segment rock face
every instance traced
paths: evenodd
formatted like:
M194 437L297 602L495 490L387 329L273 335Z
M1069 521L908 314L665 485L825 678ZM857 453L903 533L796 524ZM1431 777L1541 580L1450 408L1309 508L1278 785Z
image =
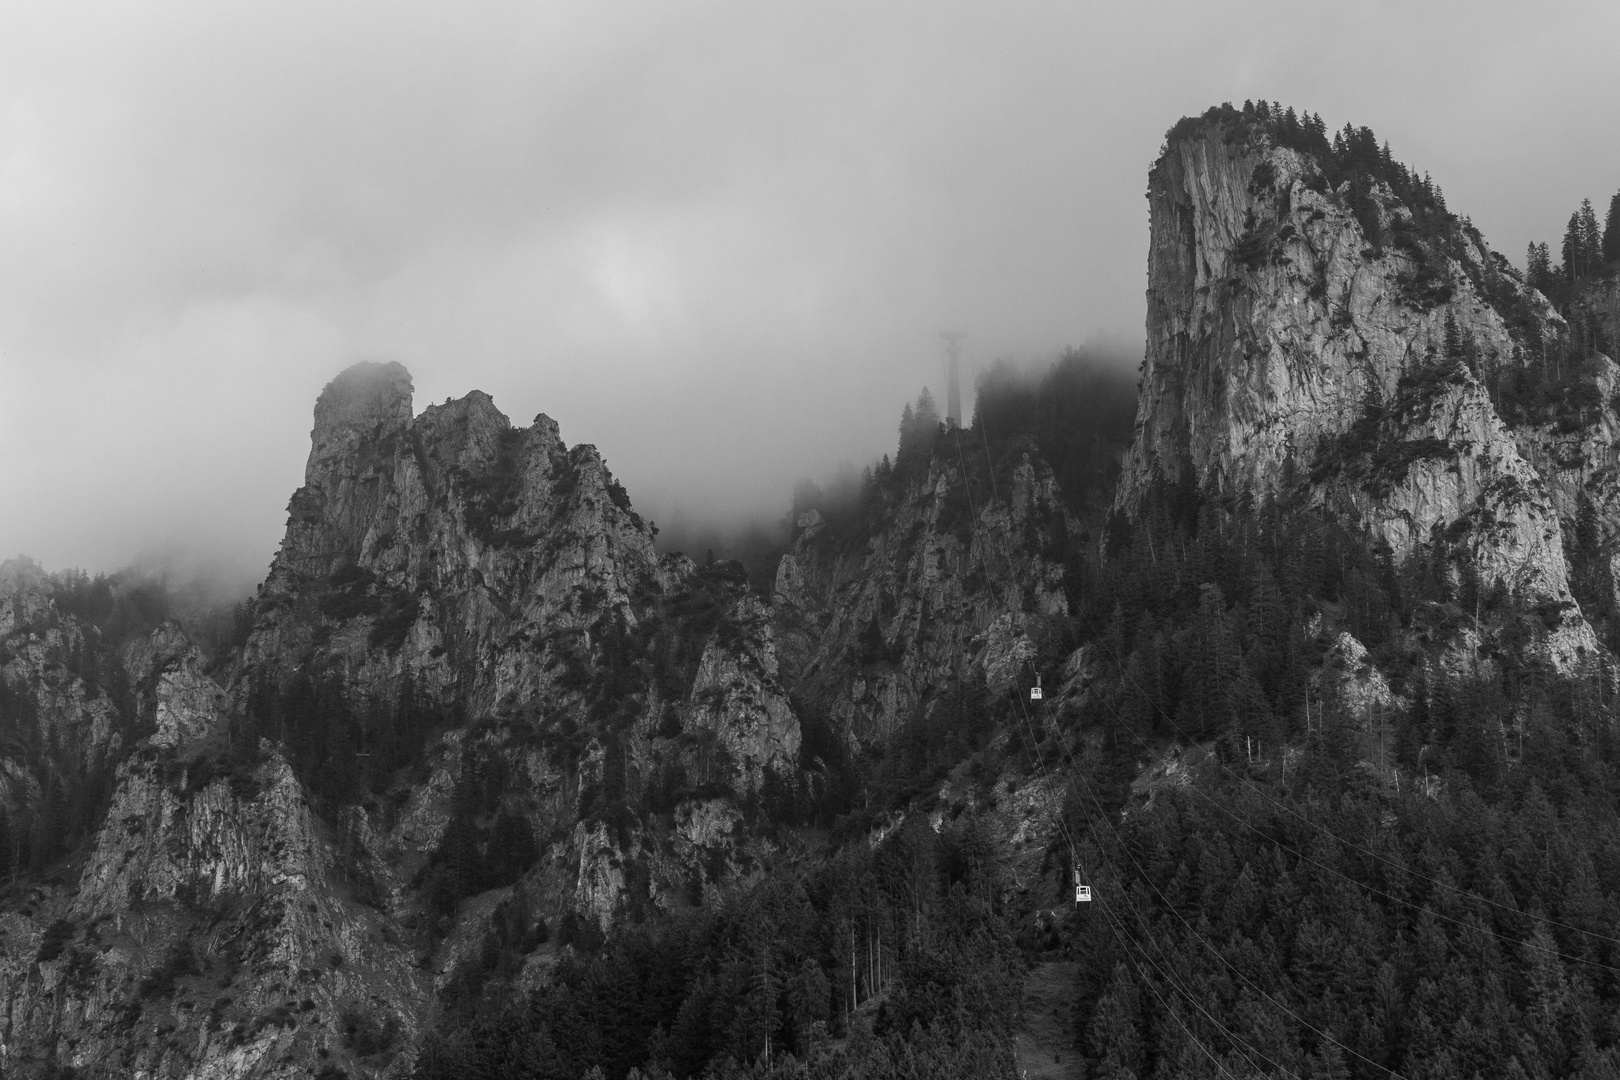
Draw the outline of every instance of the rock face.
M531 837L572 836L544 856L534 876L547 896L569 896L605 924L621 902L643 903L670 890L645 872L657 841L624 815L657 785L678 802L684 785L721 787L740 799L797 770L799 726L779 680L771 621L740 583L701 572L683 556L658 556L651 526L640 518L592 446L565 447L549 417L515 430L482 392L412 414L409 376L397 365L357 365L332 382L317 403L306 483L292 498L286 538L254 605L255 622L234 686L244 708L254 677L285 681L292 672L321 672L340 685L351 710L393 710L407 694L451 728L426 782L402 792L401 810L375 816L381 842L410 874L445 842L445 831L469 815L453 807L458 789L488 780L475 775L480 762L500 761L505 791L480 816L513 815ZM362 720L356 736L365 746L386 735Z
M801 731L784 682L771 610L729 566L703 568L653 550L653 535L592 446L565 447L548 417L515 430L482 392L414 413L409 374L397 364L360 364L340 374L319 397L304 484L292 497L284 543L250 607L251 631L232 659L211 674L180 626L166 622L110 659L96 632L56 606L73 588L20 561L0 567L0 718L57 756L0 759L1 822L28 824L51 784L99 769L82 864L61 871L0 920L0 1067L9 1077L70 1065L82 1075L307 1076L324 1062L354 1075L406 1075L435 1000L480 964L515 909L556 927L581 919L605 927L641 909L687 905L735 874L753 873L770 842L753 835L743 810L771 790L795 791ZM540 970L551 961L532 929L516 947Z
M1067 536L1079 527L1064 508L1049 469L1029 453L998 467L1001 477L993 487L982 472L969 478L949 435L917 475L886 496L883 529L852 543L813 510L798 519L792 549L779 566L774 595L796 691L816 703L852 747L880 745L914 712L933 689L970 674L1004 691L1018 680L1033 682L1034 641L1050 631L1050 621L1067 613L1063 560Z
M519 708L555 690L559 671L545 663L563 643L615 618L637 625L637 600L659 593L674 580L652 548L652 536L592 447L565 448L555 423L542 415L528 429L513 429L488 396L477 392L412 416L410 379L401 366L365 364L349 369L327 387L317 404L305 485L293 496L286 538L255 604L257 623L245 653L246 665L294 666L310 653L344 664L348 686L382 694L407 670L419 676L419 690L463 702L470 715Z
M1570 304L1572 332L1577 339L1584 337L1601 348L1614 349L1620 344L1620 271L1611 265L1606 272L1582 285L1577 291Z
M1322 159L1278 143L1265 129L1230 110L1176 126L1149 177L1151 232L1146 355L1135 443L1127 457L1117 503L1128 513L1141 506L1155 482L1194 483L1208 493L1265 497L1304 493L1315 506L1373 534L1403 560L1426 546L1443 551L1458 574L1467 566L1488 584L1501 583L1552 615L1541 649L1556 666L1569 671L1597 654L1597 640L1571 593L1565 547L1575 505L1554 453L1532 451L1538 439L1503 422L1500 394L1565 335L1564 321L1461 221L1437 231L1380 180L1362 191L1329 182ZM1606 406L1589 435L1605 445L1599 461L1611 457Z
M741 769L744 787L753 792L762 786L764 771L774 762L797 760L800 747L799 723L781 683L770 611L757 597L747 596L738 600L728 613L728 622L739 634L737 642L723 642L718 636L705 647L692 688L692 706L687 714L687 729L712 733Z
M54 1064L87 1075L303 1076L321 1048L343 1049L343 1016L396 1034L418 1030L425 1016L426 989L381 912L356 901L329 835L283 755L268 744L253 756L221 753L231 731L230 701L178 626L168 622L124 651L137 689L128 704L91 694L83 677L93 665L79 651L73 686L89 731L113 725L113 739L91 740L103 760L121 737L135 745L118 766L109 799L81 870L67 878L59 869L31 892L27 904L0 917L0 1060L9 1075L29 1076ZM36 643L96 634L57 610L40 583L10 598L12 615L26 611L29 637ZM29 694L66 724L50 678L11 670L5 678L11 695ZM29 819L15 791L4 809L12 824Z
M31 560L14 559L0 565L0 684L13 690L2 723L24 727L42 743L56 745L61 756L85 770L119 757L133 733L120 719L115 695L127 692L127 675L116 662L112 670L103 670L97 661L99 638L95 629L60 611L50 597L47 578ZM45 779L37 757L31 766L10 748L0 756L0 784L8 774L14 783L36 786ZM20 802L4 807L13 817L23 808ZM26 781L21 776L26 769L33 773Z

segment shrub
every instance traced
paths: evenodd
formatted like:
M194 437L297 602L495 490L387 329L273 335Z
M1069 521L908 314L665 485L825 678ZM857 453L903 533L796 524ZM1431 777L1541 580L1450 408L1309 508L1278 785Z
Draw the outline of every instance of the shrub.
M163 962L139 983L136 996L140 1000L150 1000L170 996L175 992L177 982L182 976L198 974L196 959L187 942L177 942Z
M74 925L67 919L57 919L48 926L44 933L36 959L39 963L55 961L63 952L66 945L74 937Z

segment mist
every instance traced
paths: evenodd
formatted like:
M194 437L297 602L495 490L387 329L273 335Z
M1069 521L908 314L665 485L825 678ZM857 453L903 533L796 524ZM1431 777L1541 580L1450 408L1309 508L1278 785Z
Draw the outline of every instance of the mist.
M80 4L14 2L0 9L0 555L26 551L47 566L111 570L138 562L243 585L264 575L302 473L314 399L328 379L356 359L400 360L414 374L417 408L481 388L518 424L546 411L569 442L596 443L642 512L687 542L783 517L799 478L827 478L892 451L900 408L924 385L943 388L940 330L963 330L967 381L1000 357L1055 357L1065 346L1117 341L1139 359L1147 234L1144 177L1167 127L1217 102L1263 96L1373 129L1517 262L1529 240L1555 240L1579 199L1606 200L1620 184L1620 144L1596 135L1616 129L1620 11L1610 4L1192 4L818 4L795 9L743 4Z

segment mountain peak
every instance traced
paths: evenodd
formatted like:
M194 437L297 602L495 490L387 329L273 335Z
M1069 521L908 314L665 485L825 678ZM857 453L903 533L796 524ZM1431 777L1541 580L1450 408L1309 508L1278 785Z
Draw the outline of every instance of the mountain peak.
M367 427L381 421L409 420L412 415L413 384L408 370L397 362L379 362L365 361L351 365L325 386L315 405L315 432L344 427Z
M1147 343L1136 441L1125 463L1118 504L1133 510L1163 481L1221 495L1289 496L1367 529L1403 560L1423 550L1448 562L1457 575L1476 574L1553 607L1573 609L1554 488L1564 481L1556 469L1537 472L1498 409L1517 415L1510 388L1544 377L1543 342L1559 340L1564 323L1539 295L1490 254L1476 230L1449 212L1433 183L1392 160L1369 129L1347 127L1329 137L1319 119L1250 106L1220 108L1174 126L1149 177L1150 231ZM1549 656L1569 671L1596 650L1592 632L1576 611L1549 636Z

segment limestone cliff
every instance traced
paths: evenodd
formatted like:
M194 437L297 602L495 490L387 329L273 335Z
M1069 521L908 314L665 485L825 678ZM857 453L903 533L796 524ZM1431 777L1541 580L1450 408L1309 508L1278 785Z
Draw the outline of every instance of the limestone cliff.
M1067 613L1063 561L1069 536L1080 529L1063 504L1049 468L1025 447L993 467L996 479L957 449L958 432L948 432L912 476L891 480L883 491L882 527L862 537L810 510L798 519L792 548L778 566L774 597L794 684L854 747L880 745L937 689L951 680L985 681L997 693L1033 677L1028 662L1055 619Z
M0 965L6 1023L0 1054L20 1076L50 1061L85 1075L306 1076L308 1062L353 1049L343 1027L351 1022L397 1033L418 1030L426 1013L426 985L401 952L383 913L356 901L302 787L281 755L271 748L254 764L218 754L228 721L224 691L203 672L198 652L167 626L146 647L152 666L144 671L158 728L119 768L116 790L75 886L36 893L37 910L9 914ZM397 1044L366 1064L382 1069L398 1057Z
M1573 499L1559 497L1558 455L1535 453L1504 419L1504 392L1567 340L1563 320L1467 223L1448 214L1432 187L1384 160L1360 171L1337 160L1349 152L1284 145L1274 126L1227 107L1175 127L1149 177L1150 222L1147 340L1136 440L1126 460L1117 504L1128 512L1141 506L1154 482L1193 483L1208 493L1262 497L1304 493L1317 507L1386 541L1399 560L1428 545L1489 583L1501 583L1550 615L1541 653L1568 671L1596 655L1597 642L1571 591L1565 548ZM1604 448L1592 461L1609 457L1607 432L1596 433Z
M318 400L304 485L292 496L285 539L248 612L252 628L236 653L215 670L172 621L114 647L58 603L94 606L94 590L17 561L0 568L0 735L0 821L8 837L50 836L31 865L39 886L0 916L0 1069L24 1076L70 1066L84 1075L304 1076L324 1063L353 1075L405 1075L437 1001L476 977L495 939L542 972L553 956L545 927L608 926L634 913L689 904L730 878L755 873L770 846L744 820L765 787L793 790L801 737L782 678L771 612L733 569L656 553L653 534L591 446L566 447L549 418L516 430L481 392L413 413L409 375L396 364L360 364L338 375ZM100 776L78 803L61 795L64 783ZM65 827L50 815L83 804Z
M392 785L392 802L359 799L399 874L420 880L451 845L447 831L474 820L486 831L503 818L542 852L527 881L552 902L575 905L606 925L620 904L647 904L680 888L651 874L666 835L637 811L654 793L679 805L685 790L723 790L740 799L758 791L768 773L787 777L797 768L798 724L777 675L772 625L741 584L653 550L653 534L592 446L564 447L556 423L541 415L528 429L516 428L479 392L412 414L409 376L397 365L357 365L335 379L318 401L305 484L291 501L286 539L253 606L255 624L233 682L238 703L251 715L256 679L280 685L311 674L339 685L351 718L357 771L379 796ZM426 750L427 780L404 785L386 778L385 750L407 695L445 734ZM471 815L457 805L458 791L484 784L484 809ZM500 778L478 774L494 761Z

